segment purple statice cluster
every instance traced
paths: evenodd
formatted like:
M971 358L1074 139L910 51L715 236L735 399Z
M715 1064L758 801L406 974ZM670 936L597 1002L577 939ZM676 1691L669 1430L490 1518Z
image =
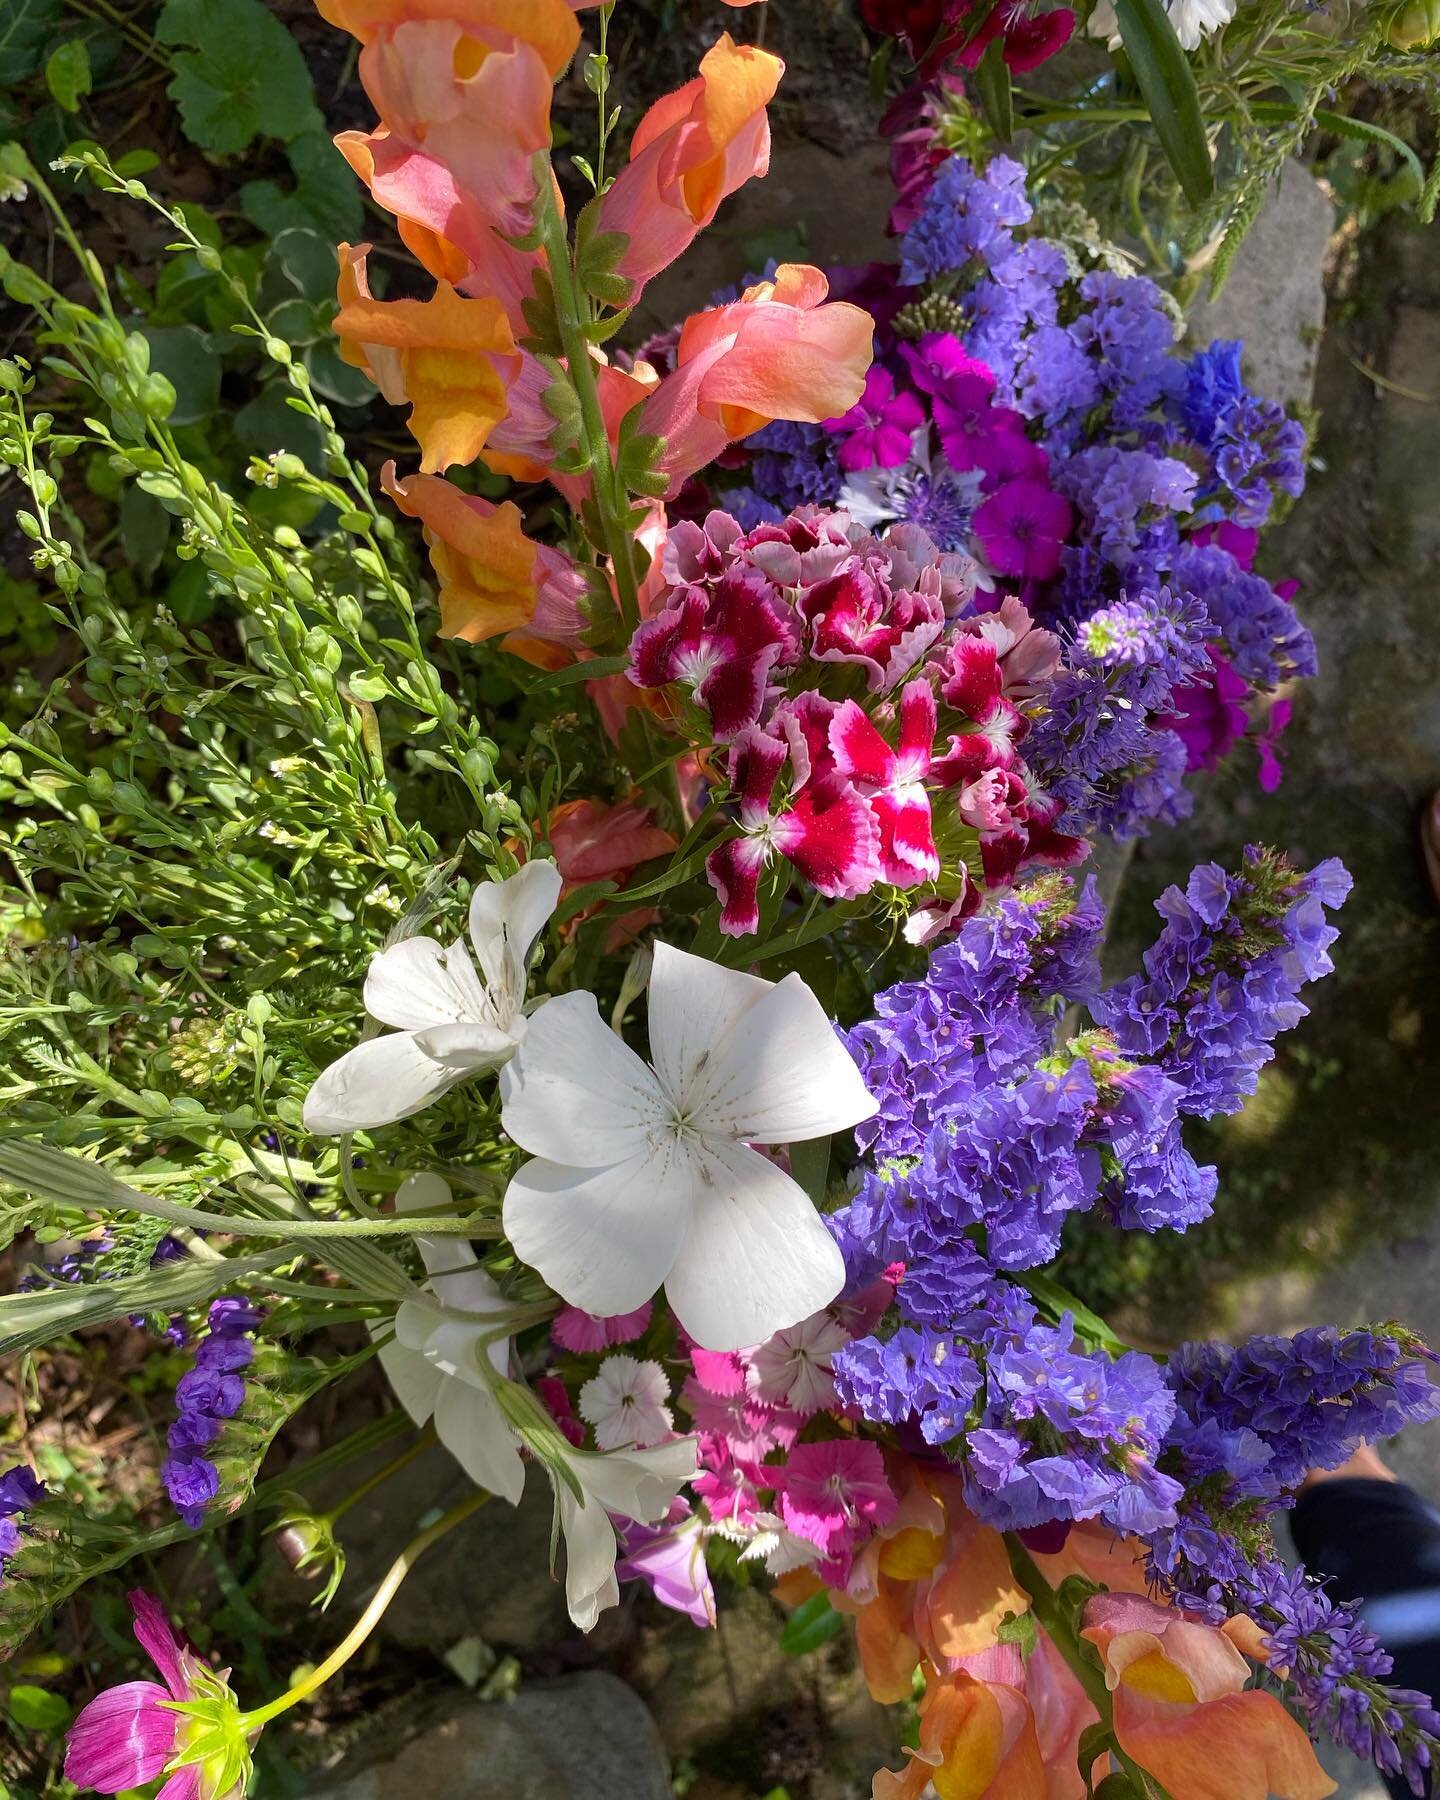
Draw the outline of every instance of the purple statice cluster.
M1169 1359L1168 1380L1178 1406L1169 1444L1191 1480L1223 1475L1225 1502L1280 1499L1298 1486L1309 1469L1337 1467L1360 1443L1393 1437L1406 1427L1440 1417L1440 1390L1429 1379L1425 1359L1435 1360L1410 1334L1380 1330L1341 1331L1330 1326L1306 1329L1293 1336L1255 1336L1237 1347L1216 1342L1184 1343Z
M1279 496L1298 497L1305 484L1305 435L1303 426L1278 404L1253 394L1245 384L1242 371L1243 343L1219 339L1190 359L1182 408L1183 421L1192 439L1207 451L1211 463L1199 495L1203 504L1213 501L1219 513L1243 527L1259 528L1268 520Z
M1051 687L1046 710L1032 730L1028 752L1041 787L1060 804L1064 830L1083 835L1105 830L1122 839L1144 832L1156 819L1174 823L1188 814L1193 800L1181 781L1188 761L1185 745L1162 721L1172 693L1204 677L1210 668L1208 614L1193 594L1161 587L1153 593L1143 590L1095 611L1077 627L1066 667Z
M212 1302L208 1316L208 1332L196 1349L194 1367L179 1380L176 1393L177 1417L166 1434L170 1452L162 1468L162 1483L185 1525L198 1530L208 1505L220 1491L220 1474L215 1462L207 1454L220 1434L225 1421L239 1413L246 1392L243 1372L253 1360L255 1347L251 1337L263 1315L240 1296L223 1296Z
M0 1585L4 1582L7 1562L22 1545L23 1515L46 1497L46 1486L26 1464L16 1464L0 1473Z
M1028 222L1033 212L1026 191L1024 167L1008 157L997 157L981 172L966 159L955 155L940 165L916 218L901 239L900 281L912 288L976 264L991 270L1008 266L1016 252L1014 230Z
M1180 1110L1205 1117L1236 1112L1257 1086L1259 1069L1274 1056L1274 1039L1307 1014L1298 990L1332 971L1328 948L1338 933L1325 914L1344 902L1352 881L1338 860L1328 859L1309 872L1298 871L1276 853L1251 846L1245 849L1241 871L1232 875L1214 863L1195 868L1183 892L1172 885L1155 904L1165 926L1143 957L1143 971L1109 988L1094 1008L1096 1020L1111 1033L1121 1053L1150 1059L1181 1088Z

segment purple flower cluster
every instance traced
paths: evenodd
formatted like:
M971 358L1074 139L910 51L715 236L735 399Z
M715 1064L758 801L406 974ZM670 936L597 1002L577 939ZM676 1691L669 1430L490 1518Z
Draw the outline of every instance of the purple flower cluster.
M179 1381L176 1394L178 1415L166 1434L170 1452L162 1468L162 1481L184 1524L198 1530L207 1506L219 1493L220 1477L216 1463L204 1454L218 1438L224 1421L235 1416L243 1405L245 1386L242 1372L252 1362L255 1348L250 1336L263 1315L239 1296L225 1296L213 1301L208 1314L208 1332L197 1348L194 1367Z
M1024 166L1004 156L995 157L983 172L976 171L964 157L955 156L942 163L913 224L901 239L901 282L911 287L977 263L993 271L1004 267L1015 254L1014 229L1028 222L1033 212L1026 194Z
M1347 871L1333 858L1302 874L1273 852L1247 847L1241 873L1231 876L1214 863L1194 869L1183 893L1172 885L1155 904L1166 925L1144 957L1144 971L1109 989L1095 1008L1097 1020L1111 1031L1124 1054L1152 1058L1183 1091L1180 1110L1205 1116L1238 1111L1247 1095L1255 1091L1259 1069L1274 1056L1274 1037L1295 1025L1309 1010L1297 999L1301 986L1331 972L1328 947L1337 934L1325 913L1343 903L1351 884Z
M0 1584L4 1581L6 1563L21 1545L23 1528L21 1522L23 1514L46 1497L46 1487L26 1464L16 1464L0 1474Z
M1394 1437L1405 1427L1440 1417L1440 1389L1432 1385L1413 1338L1376 1331L1316 1327L1289 1337L1259 1335L1236 1347L1216 1342L1185 1343L1169 1358L1168 1373L1178 1410L1170 1441L1191 1480L1225 1475L1227 1505L1246 1498L1277 1499L1297 1487L1309 1469L1337 1467L1361 1442Z
M1067 1314L1057 1326L1033 1323L1009 1341L992 1344L986 1359L984 1403L978 1424L968 1432L965 1449L966 1499L979 1518L999 1529L1028 1529L1054 1522L1099 1517L1123 1532L1146 1532L1173 1523L1183 1486L1154 1466L1174 1411L1174 1400L1154 1359L1134 1350L1115 1358L1100 1350L1090 1353L1075 1349L1073 1322Z
M1246 387L1241 370L1243 343L1218 340L1191 359L1182 411L1184 422L1192 437L1210 453L1212 473L1201 494L1202 501L1215 503L1217 511L1242 526L1259 527L1267 521L1278 495L1299 496L1305 484L1305 435L1303 427L1280 406L1254 394Z

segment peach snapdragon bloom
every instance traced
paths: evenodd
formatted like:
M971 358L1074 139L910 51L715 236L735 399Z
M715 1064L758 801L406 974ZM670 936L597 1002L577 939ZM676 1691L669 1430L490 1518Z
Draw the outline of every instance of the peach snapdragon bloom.
M339 312L334 322L343 361L366 372L391 404L411 404L409 426L422 451L421 471L429 473L474 461L497 425L510 411L509 392L519 375L522 361L503 308L496 298L462 298L448 282L440 282L431 300L379 301L371 296L367 276L367 246L340 245Z
M586 580L566 554L529 538L522 530L519 509L509 500L498 505L464 492L439 476L422 473L397 480L393 462L382 469L382 487L402 512L421 521L440 590L441 636L476 643L499 635L505 649L545 668L571 662L580 648L586 623L582 608Z
M873 319L867 311L847 302L827 302L828 282L821 270L807 265L781 264L771 279L746 289L738 301L689 316L681 330L674 372L664 377L643 400L639 429L666 440L659 468L670 477L673 495L686 477L713 460L730 443L777 419L815 424L845 412L859 400L873 355Z
M679 844L674 836L656 824L652 812L637 795L613 805L592 797L564 803L550 814L547 831L555 861L563 879L561 901L572 891L592 882L611 878L622 887L634 871L647 861L672 854ZM619 916L611 922L605 941L606 953L616 950L661 917L658 908L641 907ZM567 933L594 911L593 906L565 926Z
M1320 1766L1306 1733L1272 1693L1247 1687L1250 1670L1236 1642L1253 1646L1256 1634L1249 1620L1233 1620L1221 1630L1193 1620L1140 1595L1100 1593L1087 1602L1081 1636L1096 1646L1102 1656L1117 1744L1179 1800L1322 1800L1336 1788Z
M1022 1690L1026 1673L1017 1647L1006 1645L972 1659L971 1666L930 1684L920 1710L919 1748L905 1752L910 1761L902 1773L880 1770L872 1781L872 1800L918 1800L930 1787L939 1800L1043 1800L1046 1780L1032 1711Z
M637 299L646 282L681 255L698 233L712 221L721 202L749 179L767 174L771 142L766 110L785 68L781 60L756 47L736 45L727 32L702 58L698 77L653 104L633 133L629 160L599 204L599 229L624 233L629 241L615 271L632 282L631 301Z

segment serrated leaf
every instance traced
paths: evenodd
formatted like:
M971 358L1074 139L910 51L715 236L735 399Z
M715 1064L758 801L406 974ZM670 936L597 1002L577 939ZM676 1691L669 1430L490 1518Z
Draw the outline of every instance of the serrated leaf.
M783 1629L780 1640L782 1652L790 1657L801 1657L815 1652L844 1629L844 1617L833 1608L827 1593L821 1591L803 1602L792 1611Z
M83 38L69 37L62 40L48 58L45 68L46 85L57 104L66 112L77 112L81 98L92 91L92 75L88 45Z
M1188 201L1201 206L1213 191L1213 173L1194 73L1161 0L1116 0L1116 17L1120 36L1161 145Z
M259 0L167 0L155 24L156 39L167 44L189 46L174 57L175 75L167 91L179 107L185 132L199 147L225 155L245 149L258 134L287 141L320 127L309 73L295 39Z

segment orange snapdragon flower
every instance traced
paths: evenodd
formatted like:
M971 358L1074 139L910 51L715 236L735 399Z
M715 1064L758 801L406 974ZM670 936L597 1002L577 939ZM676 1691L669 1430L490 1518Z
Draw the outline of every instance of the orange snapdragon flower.
M642 403L640 429L666 439L659 467L671 477L673 495L688 476L714 459L730 443L777 419L817 423L847 411L859 399L873 355L873 318L863 309L846 302L827 302L828 282L819 268L783 263L772 278L746 290L738 301L692 315L681 329L674 372L664 377Z
M521 358L501 304L496 298L462 298L448 282L441 281L432 300L379 301L371 297L367 276L367 246L340 245L339 311L334 323L343 361L366 372L391 404L411 404L410 428L422 450L421 470L430 473L473 461L510 408L509 391L520 374Z
M582 610L585 580L569 557L528 537L521 528L519 509L510 501L497 505L466 493L438 476L421 473L397 480L393 462L382 469L382 486L401 511L420 520L440 588L441 636L475 643L501 635L503 648L543 667L560 666L574 659L587 624Z
M438 20L459 23L483 43L514 37L529 43L542 57L551 75L558 75L573 55L579 40L579 27L566 0L315 0L321 17L367 44L403 23Z
M703 56L698 77L652 105L632 137L630 159L600 203L599 229L624 233L630 241L615 270L633 282L632 302L649 279L673 262L713 219L722 200L753 176L764 176L769 167L770 135L765 109L775 93L785 65L779 59L756 47L736 45L727 33Z
M1024 1683L1023 1663L1015 1648L1008 1646L984 1659L976 1659L978 1667L932 1683L920 1709L919 1749L907 1751L909 1762L904 1772L878 1771L872 1785L873 1800L918 1800L930 1785L939 1800L1041 1800L1046 1792L1046 1778L1031 1709L1018 1683Z
M1174 1800L1323 1800L1336 1786L1320 1767L1307 1735L1272 1693L1247 1687L1250 1670L1235 1641L1254 1642L1249 1620L1231 1621L1221 1630L1190 1619L1141 1595L1100 1593L1087 1602L1081 1635L1101 1651L1117 1743L1164 1786Z

